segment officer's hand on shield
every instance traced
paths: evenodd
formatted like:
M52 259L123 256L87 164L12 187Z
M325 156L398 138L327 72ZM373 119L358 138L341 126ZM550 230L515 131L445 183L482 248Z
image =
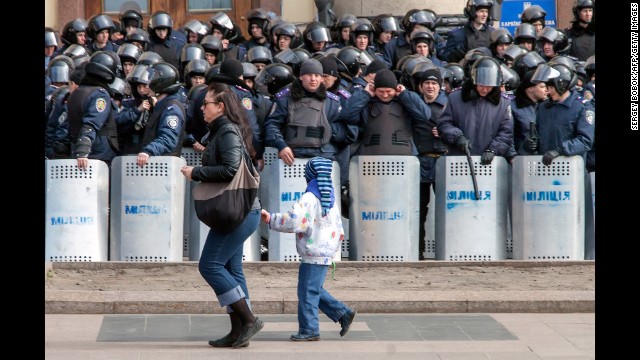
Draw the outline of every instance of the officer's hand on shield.
M143 167L147 162L150 156L149 154L142 152L137 155L137 164L141 167Z
M287 146L279 152L279 156L283 161L285 164L290 166L293 165L295 157L291 148Z
M538 144L537 146L537 141L527 136L525 139L524 143L523 145L525 150L532 154L534 154L537 150Z
M78 157L77 160L77 164L78 168L82 170L86 170L88 167L88 157Z
M463 135L460 135L456 140L456 147L463 152L467 153L466 152L468 148L469 142L467 138Z
M495 152L491 150L485 150L481 156L481 165L490 165L495 155Z
M549 166L555 158L561 155L561 153L559 149L554 149L548 151L543 155L542 162L545 165Z

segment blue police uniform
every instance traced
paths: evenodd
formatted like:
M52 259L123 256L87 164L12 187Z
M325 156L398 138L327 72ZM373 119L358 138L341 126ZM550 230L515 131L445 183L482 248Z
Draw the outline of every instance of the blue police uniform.
M525 138L530 135L530 124L532 121L535 125L537 104L528 98L519 98L511 101L511 107L514 123L514 148L518 155L531 155L523 146Z
M135 126L143 112L138 109L141 100L139 99L132 98L122 101L122 106L115 117L117 128L120 150L122 155L130 155L139 153L141 146L142 137L144 133L144 129L135 130Z
M291 147L295 157L306 158L321 156L335 161L335 155L338 150L337 144L343 144L346 140L347 133L345 124L340 119L340 112L342 111L339 96L326 91L326 98L323 102L323 106L322 110L326 117L331 127L331 134L330 141L318 147ZM289 146L286 141L281 129L286 129L289 125L289 102L293 101L291 95L291 87L300 81L295 79L292 85L283 89L274 95L274 103L271 112L265 121L265 146L275 147L279 152ZM305 91L307 96L311 97L313 94ZM301 84L297 85L302 88Z
M583 156L591 149L594 138L595 120L595 113L588 100L581 97L572 90L570 96L562 102L551 101L549 98L539 105L537 109L536 122L539 138L539 146L538 151L542 154L550 150L559 149L561 154L565 156L579 155Z
M256 47L261 46L266 48L273 52L274 52L273 46L271 44L268 40L266 41L262 44L257 43L252 37L251 39L245 42L244 47L247 51L254 47Z
M116 44L110 41L109 40L103 48L97 48L94 41L89 41L87 47L88 49L90 54L92 54L98 51L110 51L117 52L119 48L120 47Z
M536 119L539 138L539 144L538 151L542 154L550 150L558 150L562 156L582 156L586 160L587 152L591 150L594 141L595 119L595 112L589 101L581 97L572 90L570 96L561 102L546 100L538 106ZM584 173L585 192L584 196L585 214L585 238L584 255L586 260L595 260L595 245L594 222L591 183L586 167Z
M256 153L255 159L263 159L264 147L263 134L254 106L254 97L251 91L236 85L231 85L232 90L238 97L248 116L249 124L253 134L253 146Z
M177 105L182 103L176 93L160 100L155 104L153 113L143 138L141 151L152 156L165 156L170 155L179 156L182 143L185 120L186 116L184 110ZM157 121L152 120L157 117Z
M173 36L173 30L171 35L161 42L154 33L150 33L150 40L148 44L147 51L151 51L155 52L160 55L163 60L171 64L177 68L175 69L181 69L180 55L181 57L182 47L186 44Z
M407 41L404 32L398 36L391 39L385 46L382 55L383 62L386 64L389 69L395 69L396 64L403 56L411 54L411 47L409 42Z
M444 142L451 145L455 144L458 137L463 135L469 140L470 152L472 156L479 156L486 150L491 150L497 155L510 159L513 146L513 121L510 102L502 93L497 103L492 102L486 97L479 97L475 91L475 85L469 83L459 90L453 91L449 94L449 101L439 120L438 130ZM462 151L454 146L449 146L449 154L454 155L465 155ZM473 91L477 97L472 100L463 98L463 94L467 91Z
M448 36L446 44L441 53L440 58L448 62L457 62L464 58L467 51L480 47L490 47L490 34L494 29L491 25L483 24L480 30L471 25L472 21L470 21L462 27L451 30Z
M69 133L73 157L78 158L86 157L104 161L109 164L117 154L118 147L115 126L114 115L118 108L116 103L111 98L109 94L105 88L82 85L68 97ZM76 135L72 130L72 125L81 127ZM113 133L102 133L101 129L110 129L111 125Z
M64 96L57 96L54 103L48 120L46 125L45 138L45 156L49 159L64 158L68 158L70 154L68 135L68 125L67 100L70 93L68 93Z

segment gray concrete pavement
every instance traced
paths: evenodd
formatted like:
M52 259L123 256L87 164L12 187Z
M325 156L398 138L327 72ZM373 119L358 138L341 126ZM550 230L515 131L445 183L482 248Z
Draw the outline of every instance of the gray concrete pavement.
M509 313L473 314L358 314L348 334L342 339L338 334L340 327L321 314L321 342L300 343L289 341L289 336L297 330L296 314L273 315L257 313L265 322L265 328L253 338L248 349L216 349L207 345L207 340L223 336L229 328L227 315L161 315L139 314L93 315L45 314L45 360L153 360L248 359L256 360L313 359L353 360L360 359L473 360L477 359L524 360L595 360L595 313L533 314Z

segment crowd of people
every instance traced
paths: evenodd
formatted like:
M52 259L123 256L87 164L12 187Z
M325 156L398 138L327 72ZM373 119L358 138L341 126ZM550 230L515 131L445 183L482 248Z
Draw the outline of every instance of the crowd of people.
M145 166L151 156L180 156L183 146L203 153L203 167L182 169L188 179L228 179L233 176L240 152L221 154L222 145L240 143L238 139L216 140L220 126L240 126L255 167L263 171L265 147L273 147L284 164L291 165L296 158L336 160L340 167L340 190L335 192L342 204L342 216L349 218L349 159L359 155L390 155L417 156L420 164L420 203L419 259L425 259L425 230L430 189L435 187L435 162L442 156L464 154L479 156L483 165L491 164L496 155L511 163L516 156L539 154L547 167L559 156L580 156L584 158L587 215L592 202L588 172L595 172L595 0L577 0L573 8L574 19L567 30L545 26L546 11L537 4L526 8L514 33L491 25L492 0L469 0L464 10L468 22L443 36L435 32L439 16L431 9L412 9L403 16L382 13L371 20L344 13L331 28L317 20L302 28L263 9L253 9L247 14L249 39L245 39L239 26L223 12L216 13L207 21L189 20L179 28L168 11L154 11L145 27L139 8L122 9L117 22L105 14L71 20L59 31L45 26L45 159L76 159L79 168L86 169L90 158L110 163L117 155L136 155L138 166ZM237 254L243 247L224 248L205 245L200 270L231 315L232 331L224 338L212 341L211 346L244 347L263 324L253 315ZM305 315L300 331L292 340L317 340L317 293L311 301L314 313ZM332 320L339 321L345 334L356 312L333 298ZM596 259L592 217L586 216L585 259ZM318 280L326 272L306 265L300 269L301 275ZM263 220L275 228L274 219L292 215L263 213ZM257 228L260 204L256 205L250 216L252 230ZM312 205L324 215L334 206L323 202ZM298 294L307 300L310 289L301 289ZM301 224L289 224L286 231L292 231ZM231 236L246 238L245 232ZM316 281L315 292L323 286Z

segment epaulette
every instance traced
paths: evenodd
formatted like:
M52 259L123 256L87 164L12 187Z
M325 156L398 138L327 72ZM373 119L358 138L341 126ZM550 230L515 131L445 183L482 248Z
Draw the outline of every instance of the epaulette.
M246 92L251 92L248 90L243 87L236 85L235 86L236 88L241 91Z
M286 87L286 88L275 94L275 98L281 98L289 94L290 90L290 87Z
M514 100L515 99L515 95L511 94L506 94L508 93L501 92L501 96L504 98L509 100L510 101Z
M338 101L339 103L340 99L338 96L339 95L334 94L330 92L328 92L326 93L328 98L335 100L333 101Z
M98 90L106 94L108 94L107 90L105 88L99 87L98 86Z
M590 101L581 96L577 96L576 99L577 100L583 104L585 104L589 102Z
M349 99L351 97L351 93L343 89L340 89L336 92L342 96L347 99Z
M451 90L451 93L458 91L462 89L461 85L460 87L454 88Z

